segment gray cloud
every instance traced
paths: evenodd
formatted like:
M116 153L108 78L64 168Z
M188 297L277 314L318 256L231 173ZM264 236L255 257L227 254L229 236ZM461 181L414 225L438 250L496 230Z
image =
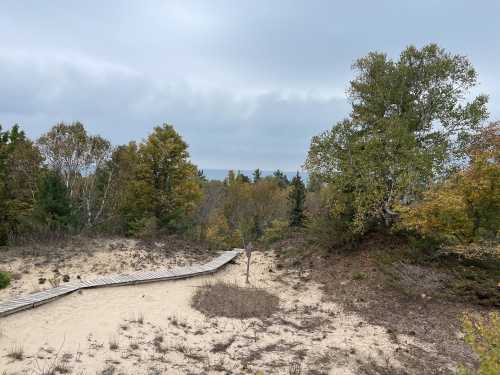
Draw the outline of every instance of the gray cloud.
M478 70L482 84L478 90L491 95L490 110L492 117L500 116L500 84L496 70L500 63L499 26L495 19L500 10L500 3L493 1L465 2L422 1L412 3L395 1L367 1L341 5L328 1L191 1L118 1L70 3L66 1L32 2L4 1L0 7L0 124L21 123L31 136L36 137L58 121L83 121L92 132L108 137L116 144L146 137L152 127L167 121L174 124L188 142L193 160L204 168L232 168L297 169L303 162L311 136L331 126L336 121L348 115L349 109L344 93L351 75L350 66L354 60L372 50L382 50L395 57L407 44L421 45L434 41L451 51L468 55Z

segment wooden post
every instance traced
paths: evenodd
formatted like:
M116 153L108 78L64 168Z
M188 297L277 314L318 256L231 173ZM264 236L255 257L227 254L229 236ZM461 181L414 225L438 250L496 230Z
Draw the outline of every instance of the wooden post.
M249 277L250 263L251 255L253 248L253 247L250 241L245 247L245 251L247 258L247 262L246 279L246 283L249 284Z

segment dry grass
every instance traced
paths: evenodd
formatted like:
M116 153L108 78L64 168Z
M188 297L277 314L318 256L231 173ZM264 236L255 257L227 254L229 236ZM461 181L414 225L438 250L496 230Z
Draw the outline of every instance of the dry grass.
M109 340L109 349L112 350L117 350L119 347L118 339L114 336L112 336Z
M262 289L250 287L240 287L236 285L219 281L219 282L208 284L198 289L194 295L192 301L192 307L209 316L222 316L232 318L244 319L251 318L267 318L277 311L279 307L279 298L276 296Z
M22 346L20 345L15 345L10 348L9 349L7 353L7 357L11 358L11 359L20 361L24 359L24 350Z

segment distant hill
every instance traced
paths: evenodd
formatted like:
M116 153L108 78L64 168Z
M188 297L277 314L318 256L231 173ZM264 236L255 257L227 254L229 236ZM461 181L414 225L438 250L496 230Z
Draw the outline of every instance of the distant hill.
M228 174L229 169L205 169L199 168L202 169L205 176L210 180L218 180L223 181ZM297 171L282 171L288 178L290 180L296 175ZM240 170L240 174L241 173L251 178L254 170ZM274 171L261 170L262 175L263 177L272 175ZM299 173L305 182L307 181L307 173L299 171ZM236 172L239 170L233 170Z

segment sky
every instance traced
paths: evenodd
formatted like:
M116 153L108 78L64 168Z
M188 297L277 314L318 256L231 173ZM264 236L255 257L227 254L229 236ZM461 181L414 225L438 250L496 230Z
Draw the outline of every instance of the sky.
M490 95L490 119L500 119L500 2L475 0L363 1L276 0L138 1L37 1L1 0L0 5L0 123L6 128L18 122L31 138L36 138L58 122L82 121L91 134L100 134L116 145L146 138L153 128L166 122L173 125L188 144L192 161L201 168L288 170L301 170L312 136L321 133L349 115L350 107L345 90L353 76L351 64L371 51L382 51L395 59L407 45L422 46L433 41L451 52L466 55L479 73L480 86L474 92Z

